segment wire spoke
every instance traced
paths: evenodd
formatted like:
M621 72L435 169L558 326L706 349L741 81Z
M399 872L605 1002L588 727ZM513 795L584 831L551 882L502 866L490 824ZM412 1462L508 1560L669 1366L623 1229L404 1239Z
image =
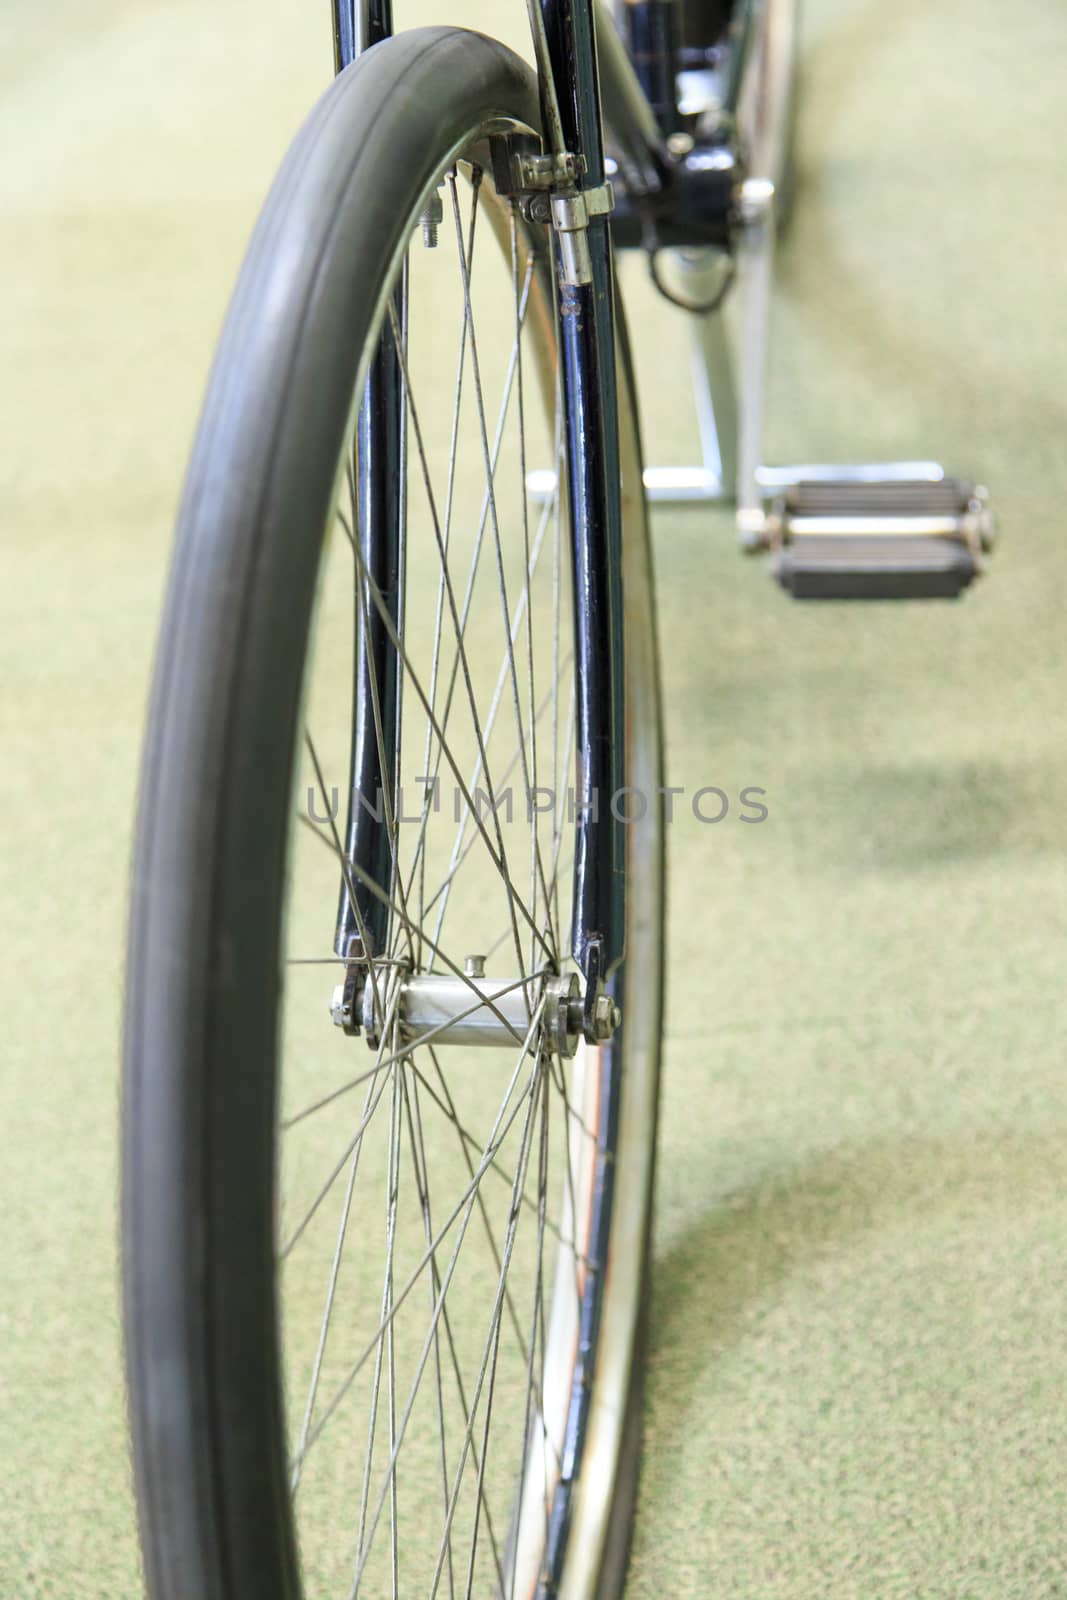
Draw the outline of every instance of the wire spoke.
M408 1106L414 1103L414 1123L411 1130L414 1157L416 1142L424 1176L420 1188L420 1203L424 1203L424 1214L427 1237L433 1237L430 1217L429 1176L418 1096L418 1082L413 1080ZM470 1413L448 1310L445 1303L441 1316L449 1348L452 1369L465 1425L470 1422ZM442 1398L440 1391L440 1375L438 1370L438 1411L440 1420L442 1452L442 1484L444 1511L447 1516L449 1498L447 1462L444 1444L444 1424ZM483 1496L485 1515L500 1589L503 1589L503 1571L499 1547L487 1498ZM441 1281L435 1253L431 1263L430 1299L432 1312L441 1288ZM451 1533L449 1529L447 1542L449 1593L454 1594L454 1577ZM437 1353L438 1335L435 1330L435 1365L438 1360ZM405 1095L407 1091L407 1075L405 1075Z
M533 280L533 261L531 257L522 291L519 318L519 332L513 345L505 379L503 396L498 413L492 451L492 472L495 477L519 355L519 335L525 322L530 290ZM481 507L460 618L460 634L465 639L490 505L488 487L483 493ZM454 654L444 708L440 721L442 730L447 728L462 657L458 648ZM428 789L416 849L416 858L421 855L428 812L429 796L433 789ZM442 749L439 742L431 776L435 781L439 774ZM464 298L464 336L467 326L467 302ZM486 728L486 743L492 729Z
M387 1080L383 1081L377 1088L372 1084L369 1093L373 1098L362 1117L355 1133L299 1224L278 1254L279 1261L285 1260L304 1233L350 1158L359 1148L365 1132L381 1099ZM399 991L397 986L390 1000L390 1021L398 1003ZM380 1049L384 1050L385 1031L383 1029L383 1043Z
M528 614L530 584L536 572L547 526L549 507L545 508L537 535L532 556L528 563L526 580L517 605L513 629L516 634L524 615ZM493 732L507 677L507 659L506 654L500 666L485 725L485 740L487 745ZM420 822L420 833L416 848L416 858L423 854L426 826L429 813L429 796L439 776L441 751L439 747ZM505 783L520 760L520 753L517 749L499 780L499 784ZM469 787L474 790L481 774L480 756L475 763ZM433 905L442 892L444 885L438 888L426 909ZM469 813L465 806L462 827L464 834ZM450 702L449 698L442 723L444 728ZM454 663L454 673L458 666L458 654ZM469 605L469 592L464 605ZM465 614L462 620L465 628L466 620Z
M293 1470L291 1490L294 1495L300 1480L299 1463L302 1459L311 1423L332 1314L344 1245L350 1218L353 1195L362 1144L356 1144L350 1159L351 1165L333 1257L318 1342L297 1451L298 1464ZM363 1118L367 1119L373 1088L371 1084L364 1101ZM372 1072L376 1074L381 1068L380 1063Z
M494 1392L504 1287L514 1245L520 1208L516 1199L524 1188L534 1110L537 1102L536 1092L540 1066L539 1062L529 1097L512 1193L507 1232L490 1326L472 1402L471 1419L456 1472L446 1525L446 1535L451 1528L473 1435L473 1425L486 1375L490 1374L490 1386L486 1404L481 1463L479 1468L478 1495L466 1590L467 1597L471 1595L474 1564L478 1535L478 1512L480 1508ZM434 1600L440 1578L441 1560L439 1556L429 1599Z
M455 1242L434 1319L434 1327L474 1208L474 1195L490 1163L504 1142L510 1129L533 1090L536 1068L513 1106L508 1110L523 1062L527 1057L540 1022L542 1008L540 1004L532 1020L506 1091L504 1099L472 1181L452 1208L446 1221L435 1236L432 1247L427 1249L392 1305L388 1320L392 1321L414 1287L436 1249L463 1212L463 1219ZM386 1325L383 1321L339 1386L310 1433L303 1452L304 1457L322 1434L368 1359L384 1336ZM429 1334L422 1354L424 1361L429 1347Z
M520 1037L490 997L479 989L475 981L447 953L425 934L424 930L411 923L412 932L421 936L424 943L428 945L436 961L440 961L451 973L462 981L478 999L478 1008L484 1006L510 1031L517 1042ZM372 894L388 907L393 916L403 920L405 915L391 898L372 877L355 863L347 859L342 853L340 857L347 884L352 877L365 885ZM333 846L313 822L302 813L297 814L327 847L339 851L339 843L335 840ZM384 963L386 969L398 967L395 960ZM524 981L532 985L537 974L530 974ZM520 978L515 986L522 983Z
M455 596L444 552L440 525L420 423L407 373L405 357L401 350L400 356L412 426L415 436L434 534L442 567L446 596L455 634L472 719L485 774L490 810L496 833L496 852L491 851L492 858L497 864L506 890L520 972L524 972L522 945L518 930L518 897L507 863L507 855L488 763L469 661L467 657ZM439 739L445 741L421 685L416 689ZM410 673L410 664L396 637L393 642ZM537 927L529 910L524 914L532 927ZM395 315L390 305L390 313L395 330ZM371 582L364 565L364 581ZM446 759L452 754L446 749ZM390 628L391 622L383 616Z
M469 1145L476 1142L464 1130L458 1118L446 1079L435 1053L432 1049L430 1053L448 1108L446 1115L456 1129L469 1173L473 1174ZM530 1389L532 1385L532 1369L533 1341L528 1349L510 1290L505 1289L505 1300L521 1357L527 1365L527 1423L529 1418ZM478 1201L483 1217L488 1242L494 1263L499 1272L501 1266L501 1257L489 1219L483 1196L479 1190ZM544 1386L542 1381L541 1388L535 1392L534 1400L545 1441L549 1442L543 1409ZM539 1240L544 1231L545 1219L540 1201L536 1209L523 1191L520 1198L522 1204L539 1212ZM505 1172L494 1162L494 1168L502 1179L509 1181ZM548 1075L542 1072L542 1080L546 1090ZM557 1455L557 1466L562 1466ZM561 1244L566 1243L559 1234Z
M516 1506L517 1519L521 1520L529 1455L529 1443L531 1432L531 1398L535 1392L533 1369L539 1329L542 1334L541 1348L542 1360L539 1389L541 1426L544 1444L550 1443L543 1411L544 1383L544 1348L542 1319L544 1262L543 1257L547 1187L548 1123L547 1074L542 1074L542 1100L538 1154L538 1217L537 1268L527 1366L526 1403L521 1442L521 1455ZM513 1600L516 1568L513 1562L510 1591ZM557 1471L562 1471L562 1464L557 1458Z
M378 1061L374 1067L341 1085L328 1094L282 1122L282 1130L288 1129L349 1092L384 1069L406 1059L410 1053L410 1047L404 1047ZM468 1016L489 1005L489 997L478 990L472 980L471 987L480 998L466 1009L449 1017L419 1036L419 1045L427 1045ZM524 986L529 988L534 978L519 979L495 991L495 998L500 999L504 995Z
M346 886L356 919L364 951L368 959L368 973L372 986L376 1014L381 1014L381 1003L373 954L365 923L360 912L351 873L352 865L342 847L332 810L329 804L323 771L310 730L305 726L304 734L305 742L312 763L321 800L328 817L333 846L342 869ZM314 827L309 816L308 824Z
M517 377L519 439L518 444L519 501L522 513L522 530L525 574L529 574L531 561L528 505L526 484L527 468L523 370L518 320L518 302L519 254L516 204L513 200L509 208L509 222L516 321L516 340L520 347ZM532 617L532 606L526 606L527 665L528 669L528 707L530 750L530 769L533 787L528 793L538 793L538 773L535 704L535 682ZM531 904L536 912L538 877L545 893L544 910L547 921L550 911L541 858L538 827L535 822L531 830ZM528 575L523 593L528 592L529 580ZM531 944L531 965L535 958Z
M497 562L497 572L518 739L522 760L524 791L531 793L530 775L522 719L521 702L508 601L502 542L495 490L473 311L471 307L469 266L463 248L462 227L454 175L450 185L465 303L473 382L490 507L490 519ZM525 482L523 477L522 502L526 560L528 571L529 551ZM520 456L525 463L523 418L520 410ZM517 379L521 407L522 385L520 348ZM535 857L540 866L536 829L533 833ZM542 865L540 873L547 906L547 889ZM511 221L514 228L514 203L512 203ZM489 786L489 775L486 767L486 781Z
M443 525L443 544L446 562L450 543L458 448L460 416L467 343L466 307L460 333L454 399L453 404ZM443 575L438 582L434 622L433 649L429 695L431 707L435 710L443 626L444 590ZM419 878L419 923L423 923L424 877L425 858L423 848L432 789L427 791L409 879L409 893L418 872ZM468 258L473 259L476 226L482 169L476 166L472 176L472 197L467 246ZM424 773L431 776L432 728L427 724L423 764ZM440 759L439 755L432 775L436 777ZM447 729L447 708L441 724ZM458 664L458 651L454 660ZM454 671L451 683L455 681Z
M433 896L426 905L425 914L429 913L443 895L446 904L451 885L459 868L467 858L476 841L472 839L465 844L468 823L471 817L469 809L465 807L453 847L451 859L444 878ZM510 757L501 777L501 782L506 782L518 764L520 758L517 749ZM434 940L440 940L445 906L441 907L434 930ZM545 694L536 716L541 717L551 702L553 694L551 689ZM563 670L569 665L572 657L568 657ZM492 714L495 716L496 705L500 702L495 702ZM477 782L476 773L471 786Z
M431 1599L437 1592L464 1471L472 1443L473 1429L486 1376L491 1366L494 1370L503 1297L503 1287L514 1243L518 1206L513 1202L503 1260L494 1302L489 1335L483 1353L472 1401L470 1418L460 1450L445 1527L430 1593ZM393 1470L425 1368L433 1333L437 1327L462 1240L462 1236L457 1240L434 1315L409 1392L389 1470ZM520 1101L527 1107L522 1131L518 1164L513 1189L521 1190L520 1176L525 1173L533 1108L536 1104L536 1090L541 1068L540 1059L535 1057L531 1080ZM384 1502L388 1479L380 1494L368 1536L368 1545L373 1536ZM358 1566L351 1594L355 1597L367 1556L365 1552ZM473 1198L464 1218L464 1233L473 1209ZM483 1467L488 1436L487 1431L483 1436L482 1459ZM469 1576L466 1594L470 1594ZM473 1544L471 1562L475 1557Z
M504 881L512 911L520 916L536 935L546 957L552 960L552 952L538 929L531 912L517 891L508 871L506 857L499 853L490 838L463 778L453 754L443 739L439 724L431 710L421 684L411 668L407 652L398 635L377 586L367 572L361 556L356 556L361 564L362 574L392 642L409 676L412 686L444 747L445 757L466 803L474 814L474 820L493 864ZM493 807L499 835L499 819ZM517 952L521 963L521 942Z
M469 1148L481 1151L484 1142L470 1132L436 1091L430 1082L412 1060L409 1067L430 1098L446 1118L455 1125L458 1135ZM546 1219L546 1226L568 1253L574 1255L582 1266L590 1265L588 1259L578 1251L574 1240L566 1237L559 1225ZM510 1177L494 1159L487 1168L506 1183L510 1183ZM525 1194L522 1198L523 1205L531 1209L535 1209L533 1202Z

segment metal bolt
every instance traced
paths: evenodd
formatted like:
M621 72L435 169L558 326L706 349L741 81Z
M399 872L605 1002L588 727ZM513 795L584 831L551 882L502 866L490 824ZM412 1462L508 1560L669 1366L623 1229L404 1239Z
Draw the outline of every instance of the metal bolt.
M736 524L739 542L743 550L750 553L765 550L775 544L780 533L780 524L774 516L765 512L760 506L753 508L739 508L736 514Z
M485 977L485 956L472 954L466 957L464 963L464 972L467 977L481 979Z
M683 131L678 131L669 135L666 142L669 153L677 159L683 158L692 152L695 141L690 133Z
M420 221L422 228L424 245L428 248L436 248L438 241L438 227L443 218L443 203L441 197L435 192L429 199L420 216Z
M524 198L524 209L529 220L534 223L547 224L551 219L551 203L550 196L546 193L535 193Z
M610 995L599 995L595 1001L593 1011L593 1027L596 1039L602 1042L611 1038L621 1022L621 1010Z
M335 987L331 998L330 1009L332 1019L335 1025L343 1028L347 1019L344 1001L344 984Z
M740 187L739 196L739 209L742 223L748 226L758 225L769 215L775 199L775 185L769 178L751 177L744 180Z

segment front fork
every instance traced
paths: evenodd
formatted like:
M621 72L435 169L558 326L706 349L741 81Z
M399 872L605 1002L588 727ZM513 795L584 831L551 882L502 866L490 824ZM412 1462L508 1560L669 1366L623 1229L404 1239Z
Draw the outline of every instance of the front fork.
M621 483L613 267L609 220L612 198L606 178L593 0L527 0L542 92L542 122L551 159L570 176L553 195L551 206L558 285L557 312L572 559L576 678L577 790L572 952L585 980L586 1037L592 1038L592 1006L625 954L625 845L620 808L625 804L625 738Z
M354 661L353 722L345 847L350 868L341 884L335 938L335 952L349 964L349 974L386 951L391 911L382 892L375 894L369 885L392 891L396 820L398 745L402 675L393 638L402 634L406 471L405 391L395 332L404 326L403 289L394 298L366 379L358 417L355 448L345 470L353 474L356 523L350 531L358 545L366 580L354 584L356 652ZM341 71L367 48L392 35L392 0L333 0L335 72ZM382 607L367 598L369 583L374 585Z
M571 950L584 979L584 1032L593 1040L595 1004L625 955L624 785L625 755L621 486L613 277L592 0L528 0L541 81L546 152L525 167L536 179L554 229L563 425L573 570L576 688L575 871ZM375 656L379 683L393 682L381 708L385 750L395 752L400 674L382 675L386 628L374 608L356 620L363 647L357 652L356 713L352 779L368 803L350 807L346 845L354 873L341 890L336 953L349 960L381 954L387 931L382 900L365 883L390 884L388 832L371 813L379 795L391 817L396 774L378 759L376 741L359 712L367 706L366 661ZM357 470L363 559L370 574L382 574L399 634L402 581L404 401L390 325L386 325L361 408ZM389 0L354 6L334 0L335 63L340 71L363 49L392 32Z

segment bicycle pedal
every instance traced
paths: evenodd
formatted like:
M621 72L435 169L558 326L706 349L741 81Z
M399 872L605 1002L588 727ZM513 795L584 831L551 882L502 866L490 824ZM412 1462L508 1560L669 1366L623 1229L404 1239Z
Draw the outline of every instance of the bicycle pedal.
M772 549L771 567L779 583L796 599L884 600L956 598L983 570L981 554L992 546L993 526L986 491L964 480L944 477L934 481L802 481L785 487L772 503L767 520L767 541Z

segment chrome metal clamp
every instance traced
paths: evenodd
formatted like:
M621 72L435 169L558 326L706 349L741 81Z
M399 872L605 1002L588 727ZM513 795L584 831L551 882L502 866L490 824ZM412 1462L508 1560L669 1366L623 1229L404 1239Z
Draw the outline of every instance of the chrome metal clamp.
M596 187L569 194L554 194L551 201L552 220L560 246L560 269L562 282L569 285L580 285L592 282L593 276L587 233L589 222L594 217L608 215L614 209L614 194L610 181Z
M533 140L520 134L491 139L492 176L498 193L517 199L524 215L532 222L551 225L559 241L560 281L566 285L583 285L592 282L592 267L587 232L591 219L609 214L614 208L614 193L610 181L585 190L578 187L585 171L585 158L572 152L545 153L536 148Z

